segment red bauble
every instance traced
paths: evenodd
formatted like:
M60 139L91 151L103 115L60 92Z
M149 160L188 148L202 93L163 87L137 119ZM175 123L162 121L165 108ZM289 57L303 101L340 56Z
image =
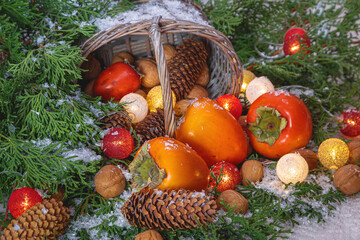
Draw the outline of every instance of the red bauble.
M227 110L233 115L235 119L239 119L240 115L241 117L242 109L242 105L239 99L234 96L230 94L226 94L221 96L216 99L216 102L225 109Z
M360 135L360 110L354 109L348 109L344 111L343 111L340 116L340 123L342 123L342 125L340 128L341 133L349 137L355 137Z
M123 159L129 156L130 155L134 148L134 141L132 136L128 130L118 127L117 127L110 129L110 130L104 137L101 143L101 147L104 153L109 157L119 159Z
M307 34L305 30L301 28L290 28L286 33L284 37L283 49L285 56L294 54L300 50L300 42L304 45L302 49L306 49L310 47L310 40L307 36ZM311 52L309 50L306 50L303 52L307 54Z
M235 189L234 185L239 185L242 179L240 172L236 165L233 164L228 162L223 161L218 163L217 163L212 166L211 169L213 173L216 177L217 179L221 178L220 181L217 186L217 191L223 191L231 189ZM210 185L213 189L216 185L216 180L212 175L210 178Z
M39 193L35 190L31 188L27 187L23 187L14 191L11 195L9 199L8 207L10 212L14 218L16 218L20 216L27 210L38 203L38 202L42 203L42 198Z

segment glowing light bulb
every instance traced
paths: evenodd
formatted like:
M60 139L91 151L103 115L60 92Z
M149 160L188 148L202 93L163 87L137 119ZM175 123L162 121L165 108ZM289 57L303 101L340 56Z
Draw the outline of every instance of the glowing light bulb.
M163 109L163 105L162 92L161 86L160 85L152 88L148 93L146 99L148 103L149 110L152 112L156 112L156 109L159 108ZM176 97L173 91L172 90L172 95L173 107L175 106L176 102Z
M346 143L340 139L336 138L331 138L322 142L319 147L318 152L319 161L323 164L326 168L335 170L343 166L348 161L349 157L349 151L348 147Z
M268 78L264 76L253 79L250 83L249 83L246 89L246 97L250 103L252 103L260 96L265 93L276 90L275 89L274 86Z
M286 184L290 183L294 184L298 182L303 182L306 178L308 174L309 170L309 169L308 165L306 161L300 154L294 153L290 153L281 157L278 161L276 167L276 171L277 175L282 182Z
M125 108L132 120L132 123L136 123L141 121L147 116L148 112L148 104L145 98L138 94L134 93L130 93L126 95L120 100L120 103L126 103Z

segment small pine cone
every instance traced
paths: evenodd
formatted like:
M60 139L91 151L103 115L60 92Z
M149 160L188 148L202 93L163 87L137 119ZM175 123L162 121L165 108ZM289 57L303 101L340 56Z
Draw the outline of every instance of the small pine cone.
M100 120L103 123L105 123L105 125L103 125L102 124L101 129L104 130L115 127L120 127L130 131L131 125L131 119L128 114L124 111L119 111L104 117Z
M142 144L146 141L157 137L164 136L165 136L165 125L164 112L163 110L158 108L156 112L152 112L148 115L145 118L145 119L138 123L135 128L135 132L139 135L141 140L141 144Z
M42 203L38 203L25 212L20 216L16 219L12 220L10 224L5 228L1 237L1 240L24 239L55 239L64 232L67 225L70 217L68 208L64 206L62 202L54 199L49 200L45 199Z
M196 228L200 225L205 226L214 221L217 206L215 201L209 196L199 192L180 189L181 190L172 190L170 189L162 191L156 189L144 188L138 192L133 193L131 197L127 200L121 210L122 213L130 224L143 228L165 230L187 229Z
M182 41L180 45L176 49L176 54L168 63L170 83L172 91L174 92L178 101L184 98L194 85L196 80L199 76L201 72L203 64L206 64L207 55L208 55L207 51L203 42L199 40L193 38L189 38Z

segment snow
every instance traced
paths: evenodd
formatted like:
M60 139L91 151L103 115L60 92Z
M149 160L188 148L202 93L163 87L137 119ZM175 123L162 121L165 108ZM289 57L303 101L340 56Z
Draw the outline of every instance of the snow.
M163 0L165 1L150 0L148 3L140 4L139 7L131 11L123 12L119 14L113 18L107 17L103 19L98 18L94 20L94 24L98 27L100 31L107 30L112 28L118 25L135 23L151 19L156 16L161 16L165 19L178 19L194 22L203 25L210 26L208 22L203 19L201 15L201 12L194 8L190 8L186 6L183 2L175 0Z
M88 148L84 147L81 148L73 149L63 153L64 158L66 158L71 161L76 161L81 160L84 162L88 162L97 161L101 159L101 156L96 154L95 152Z

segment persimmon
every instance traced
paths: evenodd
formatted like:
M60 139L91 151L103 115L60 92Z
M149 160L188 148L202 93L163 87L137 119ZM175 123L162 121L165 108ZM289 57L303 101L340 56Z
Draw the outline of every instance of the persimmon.
M129 166L130 173L133 173L132 184L132 188L136 188L138 189L147 186L161 190L169 188L176 189L183 189L200 191L206 189L208 186L210 176L210 172L204 160L192 149L183 143L175 139L166 137L158 137L145 142L140 148L131 164Z
M197 152L205 161L209 167L219 162L224 161L232 163L236 165L244 161L247 155L247 140L244 132L241 126L235 118L228 111L223 108L214 100L207 98L200 98L193 102L187 109L183 121L175 131L176 139L187 144Z

